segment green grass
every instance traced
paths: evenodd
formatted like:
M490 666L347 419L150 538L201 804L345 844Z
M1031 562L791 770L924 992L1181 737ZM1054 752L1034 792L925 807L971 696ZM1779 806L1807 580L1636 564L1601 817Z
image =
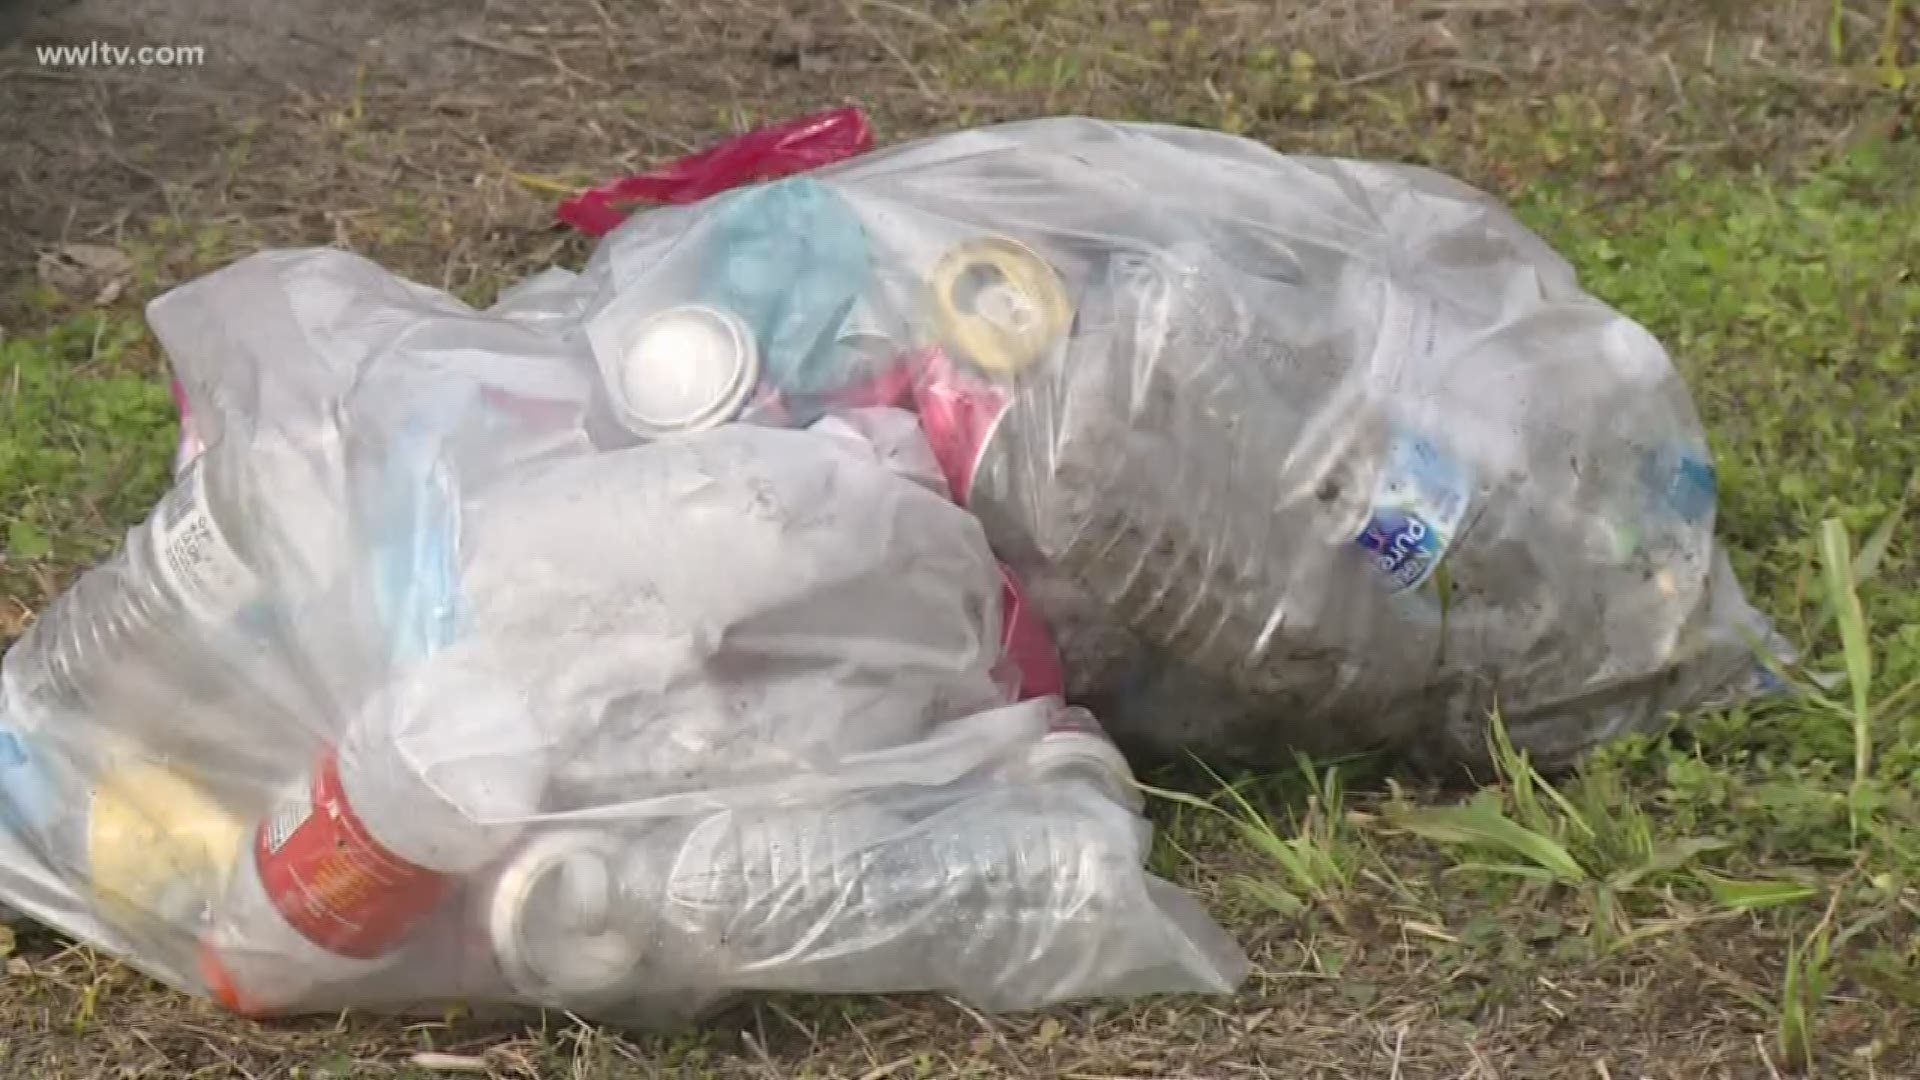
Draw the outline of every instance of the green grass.
M177 427L170 395L156 373L143 325L131 316L85 313L62 318L50 331L0 341L0 538L5 540L0 566L0 591L15 598L36 597L42 590L30 581L35 572L89 562L109 552L126 526L141 517L166 486Z

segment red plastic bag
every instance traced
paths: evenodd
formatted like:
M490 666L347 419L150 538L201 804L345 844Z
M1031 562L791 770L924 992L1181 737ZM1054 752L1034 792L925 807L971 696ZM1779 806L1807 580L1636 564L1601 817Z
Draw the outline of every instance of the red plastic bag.
M865 115L859 109L849 108L818 113L776 125L756 129L660 167L594 188L559 205L557 217L591 236L603 236L624 221L627 207L637 204L681 204L694 202L737 186L785 177L853 157L871 148L874 136Z

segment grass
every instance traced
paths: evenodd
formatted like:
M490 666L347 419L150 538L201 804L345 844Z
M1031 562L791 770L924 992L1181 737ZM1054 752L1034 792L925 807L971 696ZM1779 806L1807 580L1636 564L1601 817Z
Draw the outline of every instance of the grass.
M168 182L154 197L127 167L92 168L80 142L0 195L46 244L75 237L118 245L133 261L125 295L39 277L0 302L0 638L9 640L76 569L99 559L163 489L174 430L157 354L139 319L139 300L258 243L347 243L414 277L482 301L498 283L582 248L543 230L557 179L571 186L710 138L737 122L851 98L873 109L884 137L1047 110L1148 117L1237 130L1293 151L1360 154L1432 164L1496 192L1578 266L1586 284L1667 342L1696 396L1721 476L1720 530L1752 595L1804 654L1780 673L1798 692L1690 719L1670 738L1612 745L1571 776L1543 777L1491 727L1499 775L1478 791L1396 790L1360 763L1302 763L1274 778L1206 778L1156 802L1156 867L1202 895L1245 943L1258 973L1234 1000L1100 1003L997 1018L933 997L760 1000L693 1031L633 1036L552 1015L536 1025L339 1017L262 1026L234 1020L36 930L0 944L0 1076L498 1077L502 1078L1106 1076L1907 1076L1920 1054L1920 541L1920 202L1914 5L1863 0L1723 0L1701 5L1428 5L1352 0L1277 8L1168 0L990 0L957 8L876 2L775 16L746 4L678 5L636 19L613 5L559 0L513 18L511 0L479 34L518 52L475 51L456 82L403 86L363 69L343 88L235 118L220 142L117 146L115 153ZM116 81L87 88L37 76L8 84L45 110L115 108ZM79 116L74 130L146 130L153 103L134 93L112 125ZM676 48L701 64L632 61ZM52 175L94 184L78 204Z
M176 426L169 392L152 375L152 349L138 320L117 314L85 313L66 317L45 332L0 342L0 534L6 541L0 565L0 590L15 600L45 592L48 573L110 553L121 532L164 492ZM0 627L26 613L0 611Z

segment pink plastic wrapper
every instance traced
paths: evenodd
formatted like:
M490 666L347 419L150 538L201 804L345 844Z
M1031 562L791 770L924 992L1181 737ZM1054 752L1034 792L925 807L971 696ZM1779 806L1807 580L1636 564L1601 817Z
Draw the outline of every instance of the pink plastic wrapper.
M866 117L859 109L849 108L813 114L780 124L756 129L665 165L597 187L562 203L557 213L560 220L594 237L605 235L626 219L626 207L638 204L689 204L738 186L785 177L850 158L871 149L874 139Z
M188 401L184 389L177 379L170 382L170 389L179 417L180 434L173 465L176 475L182 472L205 448L195 429Z

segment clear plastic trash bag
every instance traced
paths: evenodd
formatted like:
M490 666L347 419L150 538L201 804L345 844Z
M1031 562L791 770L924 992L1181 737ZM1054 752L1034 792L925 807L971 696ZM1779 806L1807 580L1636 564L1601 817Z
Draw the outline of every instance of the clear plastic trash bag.
M996 1009L1099 995L1233 989L1246 962L1195 901L1144 872L1150 832L1126 764L1090 715L1051 696L1022 696L1003 644L1003 574L976 519L952 500L916 416L894 408L841 409L804 429L732 423L648 443L600 447L586 433L596 383L563 276L536 277L482 313L337 251L259 254L158 299L148 315L175 366L206 447L115 559L83 576L0 661L0 898L34 918L114 952L157 978L256 1015L353 1007L407 1012L454 1001L490 1007L558 1007L632 1025L684 1024L746 990L945 991Z
M252 1013L466 1003L553 1007L638 1025L684 1023L742 991L945 991L997 1010L1096 995L1233 989L1247 962L1190 898L1143 872L1150 832L1120 744L1141 754L1271 766L1298 751L1395 748L1439 767L1477 761L1496 705L1518 744L1548 766L1747 687L1767 627L1746 603L1714 541L1715 471L1686 389L1654 338L1580 289L1571 268L1486 196L1420 168L1283 156L1238 138L1177 128L1049 119L939 137L627 220L579 271L543 270L481 312L338 251L262 253L159 298L148 313L191 408L199 453L124 550L45 611L0 668L0 900L116 952L158 977Z
M774 201L811 208L789 220L825 252L823 205L837 198L866 239L865 285L832 336L760 340L769 377L739 413L762 422L804 421L850 389L904 380L957 497L978 515L1060 640L1070 696L1094 706L1121 743L1139 755L1269 767L1298 749L1331 754L1387 745L1437 769L1483 761L1488 713L1498 706L1516 744L1553 769L1622 734L1660 730L1677 713L1755 684L1754 641L1785 649L1747 602L1714 538L1717 474L1688 391L1656 339L1581 289L1572 268L1490 197L1445 176L1413 166L1285 156L1241 138L1175 127L1050 118L966 132L879 151L801 177L631 219L604 241L583 274L585 330L602 369L617 369L639 326L666 308L712 300L715 267L771 278L755 254L785 248L777 271L820 291L845 282L847 260L809 257L791 237L745 247L727 239L779 227L764 211ZM632 433L606 422L594 437L617 443Z

